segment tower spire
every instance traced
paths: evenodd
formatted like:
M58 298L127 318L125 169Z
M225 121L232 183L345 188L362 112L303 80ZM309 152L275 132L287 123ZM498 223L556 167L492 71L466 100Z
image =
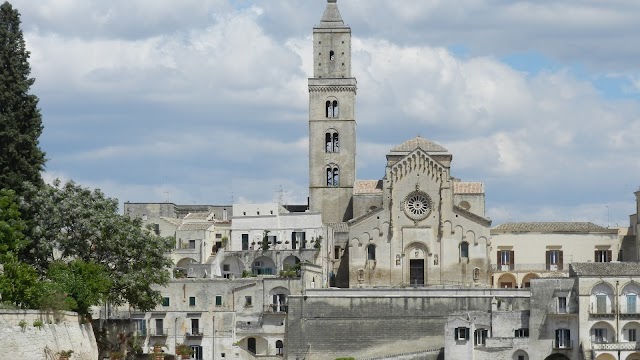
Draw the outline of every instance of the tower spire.
M345 25L343 21L337 5L337 0L327 0L327 6L324 13L320 23L319 27L323 28L327 28L344 27Z

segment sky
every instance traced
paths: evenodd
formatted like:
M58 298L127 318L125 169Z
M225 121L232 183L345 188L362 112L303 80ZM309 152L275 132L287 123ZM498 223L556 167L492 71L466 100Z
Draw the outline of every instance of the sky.
M453 155L452 175L465 181L485 182L487 215L495 225L510 221L590 221L603 226L628 226L640 180L640 47L635 45L640 34L640 2L625 0L546 0L514 1L492 0L338 0L342 17L353 30L353 76L357 78L357 179L380 179L384 174L385 156L392 147L419 135L445 146ZM123 202L171 202L179 204L226 204L246 202L306 203L308 192L308 79L312 74L312 27L320 22L326 0L10 0L20 13L35 83L30 90L39 97L44 127L40 145L47 154L45 179L73 180L86 187L98 188Z

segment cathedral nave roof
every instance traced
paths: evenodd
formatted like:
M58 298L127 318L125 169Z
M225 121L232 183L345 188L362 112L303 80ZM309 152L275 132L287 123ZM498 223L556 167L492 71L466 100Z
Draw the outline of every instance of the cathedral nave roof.
M419 148L428 153L433 152L448 152L448 150L442 146L436 143L426 139L420 136L415 137L415 138L408 140L392 149L391 152L409 152L413 151L418 148Z

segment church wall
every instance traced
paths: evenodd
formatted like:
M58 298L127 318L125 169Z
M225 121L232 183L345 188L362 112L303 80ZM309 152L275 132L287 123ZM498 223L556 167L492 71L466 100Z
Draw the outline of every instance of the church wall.
M529 292L520 290L442 290L420 289L388 289L308 290L304 296L292 296L289 300L289 313L287 321L287 358L326 359L334 359L338 357L350 357L360 358L389 356L397 354L438 349L444 346L443 330L448 314L455 311L468 310L488 311L491 307L491 298L498 297L504 299L514 309L528 310ZM426 359L436 359L439 352L432 352Z
M454 197L453 204L462 208L478 216L485 217L485 194L455 194ZM465 201L469 206L467 209L464 203Z
M370 211L375 208L381 208L383 205L382 193L378 194L359 194L353 196L353 218L355 219L366 214Z
M350 227L349 238L349 275L350 287L367 286L391 286L399 284L402 280L397 276L392 276L396 266L392 261L393 246L390 241L389 224L388 219L389 211L380 211L354 224ZM371 245L375 246L375 260L368 260L367 247Z

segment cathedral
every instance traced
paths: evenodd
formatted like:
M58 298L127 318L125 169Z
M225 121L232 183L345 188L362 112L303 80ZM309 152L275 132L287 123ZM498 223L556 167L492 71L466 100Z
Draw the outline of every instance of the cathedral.
M421 286L430 285L477 285L488 284L488 241L491 222L484 214L484 188L482 183L463 182L451 176L452 155L443 146L421 137L411 139L391 149L387 155L384 179L377 180L356 180L356 105L357 83L351 72L351 30L342 19L335 0L329 0L319 25L313 28L314 73L309 82L309 211L321 213L323 222L333 229L334 285L341 287L392 286L401 285Z

